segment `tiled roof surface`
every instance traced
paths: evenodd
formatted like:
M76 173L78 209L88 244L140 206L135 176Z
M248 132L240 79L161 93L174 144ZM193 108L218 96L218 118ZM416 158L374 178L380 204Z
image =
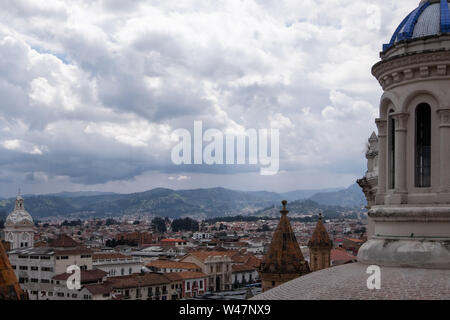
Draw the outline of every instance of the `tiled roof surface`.
M356 261L357 259L357 257L349 253L343 248L337 248L330 251L330 260L333 261L342 261L340 262Z
M325 269L302 276L256 296L251 300L450 300L450 270L386 267L381 266L381 290L368 290L367 281L370 276L367 272L368 266L358 262Z
M188 271L184 272L173 273L171 274L175 274L177 278L184 280L193 279L207 278L208 276L208 275L202 272L195 272ZM166 274L166 276L170 275L170 273L168 274Z
M96 269L92 269L94 270L81 270L81 283L85 282L98 281L102 280L108 273L104 271ZM63 274L56 275L51 279L55 280L66 281L72 274L67 273L63 273Z
M203 250L200 250L196 251L191 251L190 253L198 258L203 261L208 259L208 257L213 257L226 256L231 257L237 253L238 252L230 250L222 251L213 251Z
M101 283L103 284L89 284L84 286L90 293L94 295L105 294L110 294L112 290L112 288L109 284L105 283Z
M51 247L60 248L65 248L76 247L80 246L80 243L77 242L72 238L66 234L61 234L55 239L51 240L49 244Z
M193 263L186 262L182 262L166 260L155 260L146 264L147 267L165 268L174 269L180 269L195 270L200 269L200 267Z
M242 272L251 271L255 271L258 269L254 267L249 265L244 264L242 265L232 265L232 272Z
M165 275L157 273L145 273L143 274L134 274L126 276L114 277L109 278L108 281L114 289L119 289L132 288L146 286L150 286L168 284L171 282Z

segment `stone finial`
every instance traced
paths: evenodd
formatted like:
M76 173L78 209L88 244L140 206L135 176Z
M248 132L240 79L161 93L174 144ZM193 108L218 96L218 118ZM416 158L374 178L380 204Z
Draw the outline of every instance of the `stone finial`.
M289 212L286 208L287 202L288 201L284 200L282 202L283 207L281 211L279 212L282 213L284 215L285 215Z

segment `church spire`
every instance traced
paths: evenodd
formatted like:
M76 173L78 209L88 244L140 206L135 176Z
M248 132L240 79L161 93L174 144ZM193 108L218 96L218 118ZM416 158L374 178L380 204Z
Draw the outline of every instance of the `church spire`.
M2 242L0 240L0 300L26 300L27 298L26 294L24 294L18 282L14 271L12 268Z
M287 216L289 212L286 207L287 201L282 202L283 207L281 211L281 217L277 228L274 233L268 252L261 265L260 272L263 289L265 291L286 282L310 272L308 264L305 260L301 251L295 235Z
M323 223L322 213L319 213L318 223L317 221L316 227L308 244L310 251L310 265L311 271L316 271L330 267L331 262L330 259L331 250L333 246L333 244Z

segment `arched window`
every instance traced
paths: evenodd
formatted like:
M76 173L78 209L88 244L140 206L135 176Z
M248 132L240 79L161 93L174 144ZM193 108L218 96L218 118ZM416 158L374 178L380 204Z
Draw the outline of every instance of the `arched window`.
M389 148L388 152L389 158L388 157L389 164L388 183L389 189L394 189L395 187L395 120L392 116L392 115L394 111L392 109L390 112L388 123L388 144Z
M431 187L431 107L427 104L420 104L416 109L416 134L415 157L415 186L419 188Z

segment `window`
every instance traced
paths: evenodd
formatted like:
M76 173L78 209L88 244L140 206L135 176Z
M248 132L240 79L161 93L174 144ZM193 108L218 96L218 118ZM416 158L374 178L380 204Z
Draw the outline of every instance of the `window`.
M53 272L53 268L51 267L41 267L41 271L52 272Z
M53 296L53 292L48 292L48 296L52 296L51 297Z
M19 266L19 270L28 270L28 266Z
M123 276L125 272L124 268L121 268L121 275Z
M19 278L19 283L23 284L24 283L28 283L28 278L20 277Z
M40 256L30 256L30 259L37 259L38 261L39 257Z
M420 104L416 109L416 134L415 157L415 186L419 188L431 187L431 107L427 104Z
M129 268L129 274L132 274L132 268Z
M187 282L187 290L190 290L190 282Z
M16 266L14 265L12 265L12 269L15 270L16 270Z
M91 298L91 296L89 295L85 295L83 296L84 300L90 300Z
M200 280L199 283L200 289L203 289L203 280Z
M389 189L394 189L395 187L395 120L392 116L393 110L390 111L391 115L389 116L388 125L388 132L389 137L388 139L389 149L388 154L389 152L389 172L388 179Z
M64 297L64 293L60 292L58 292L57 295L59 297Z
M20 259L28 259L28 256L20 255L17 257Z
M31 270L34 271L38 271L38 267L35 266L31 266Z
M43 260L50 260L50 257L48 256L40 256L40 259Z
M77 298L77 294L72 294L72 298L76 299Z
M41 279L41 283L50 283L50 280L46 279Z

